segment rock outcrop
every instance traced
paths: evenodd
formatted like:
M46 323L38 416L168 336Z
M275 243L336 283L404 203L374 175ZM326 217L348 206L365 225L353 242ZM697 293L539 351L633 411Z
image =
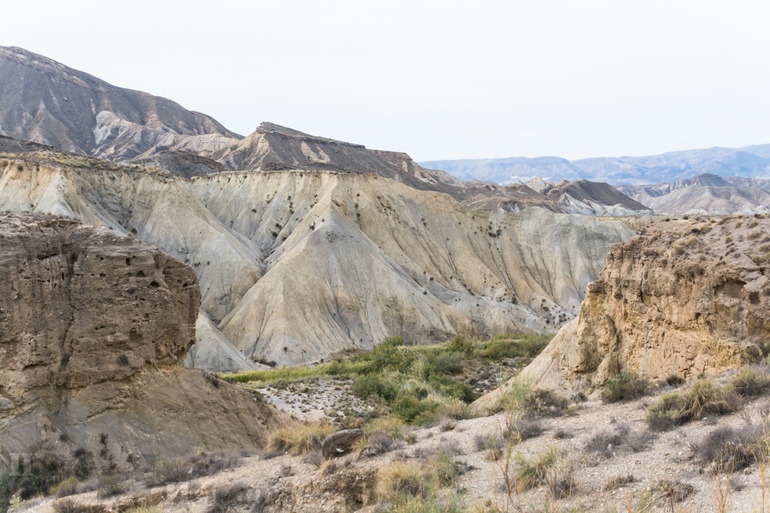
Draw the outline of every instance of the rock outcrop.
M622 369L637 371L655 380L675 373L684 378L722 371L762 357L770 350L770 281L767 275L770 264L770 219L754 217L721 221L682 220L670 222L660 221L628 241L614 246L607 258L607 265L597 280L588 285L588 293L577 318L562 328L550 344L521 374L538 386L585 391L603 383ZM480 402L489 404L489 397Z
M255 396L197 370L186 370L182 364L193 342L201 295L192 269L151 246L105 228L90 228L75 220L48 215L0 213L0 369L0 461L8 465L13 454L44 451L57 455L63 462L87 454L94 467L130 469L143 462L190 453L195 450L262 446L268 428L283 417Z

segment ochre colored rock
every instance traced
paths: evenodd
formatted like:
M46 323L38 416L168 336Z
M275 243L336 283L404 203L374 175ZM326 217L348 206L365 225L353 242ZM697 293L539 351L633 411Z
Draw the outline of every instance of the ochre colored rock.
M0 213L0 346L0 466L7 465L12 454L42 451L54 453L67 465L75 453L89 455L91 465L129 470L148 460L185 455L198 449L206 450L262 446L268 428L284 418L256 396L197 370L184 370L183 361L195 338L195 325L201 298L193 269L151 246L105 228L94 229L74 220L47 215Z
M602 384L621 369L634 370L656 381L673 373L688 379L704 373L717 373L760 358L770 347L770 281L767 276L770 263L770 219L749 217L720 223L701 220L660 221L628 241L612 246L606 266L597 280L590 284L578 317L562 328L546 349L520 375L538 386L585 391ZM490 407L496 394L479 400L477 407Z

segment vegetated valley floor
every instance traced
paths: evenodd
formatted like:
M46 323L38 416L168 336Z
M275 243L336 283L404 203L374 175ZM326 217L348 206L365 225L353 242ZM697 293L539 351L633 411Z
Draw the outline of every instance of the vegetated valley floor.
M379 471L402 462L420 462L440 451L452 453L462 472L445 495L458 497L457 509L427 509L423 511L504 511L573 511L626 512L658 511L695 512L726 511L742 512L768 511L770 492L764 484L766 467L753 464L734 474L714 473L697 456L697 447L707 435L722 426L741 427L750 422L760 424L766 420L770 402L767 395L748 401L738 413L724 416L708 416L666 432L651 434L645 421L646 407L672 388L654 388L652 395L627 402L607 404L597 400L578 402L568 415L540 420L543 433L515 445L511 473L521 464L516 459L531 460L552 447L559 453L559 459L572 467L574 476L564 497L555 500L546 484L521 492L505 493L504 458L490 462L489 453L477 440L505 430L507 413L442 423L430 428L415 428L407 437L412 443L395 444L392 451L377 456L356 458L352 453L336 460L336 470L322 470L302 456L268 453L244 458L238 467L192 481L145 489L140 477L126 482L126 493L110 499L99 500L96 492L33 503L35 511L60 512L62 500L85 511L177 511L182 512L257 511L260 502L252 499L259 496L286 501L291 496L291 509L263 509L267 511L345 511L347 507L365 512L384 511L377 501L355 506L344 501L361 492L355 487L372 486ZM624 432L619 442L590 451L586 449L597 435ZM228 491L250 494L251 499L239 503ZM735 371L715 378L720 382L729 382ZM720 497L725 497L730 507L720 510Z

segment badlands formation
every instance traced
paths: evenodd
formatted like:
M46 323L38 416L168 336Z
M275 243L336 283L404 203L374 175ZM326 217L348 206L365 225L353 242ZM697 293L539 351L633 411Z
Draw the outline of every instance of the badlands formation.
M520 375L536 385L559 390L586 391L599 386L622 369L636 371L654 380L663 379L672 374L688 379L721 372L761 358L770 352L770 280L766 274L770 258L770 219L749 217L744 219L685 219L673 221L662 220L646 228L636 237L612 247L606 266L597 280L588 285L588 294L580 309L578 317L562 328L546 349ZM498 393L479 399L478 407L489 407Z
M199 450L264 446L268 430L288 421L257 396L198 371L184 369L183 360L194 341L200 294L192 269L154 247L108 229L88 227L75 220L46 214L0 214L0 330L0 460L7 466L14 455L27 453L34 458L50 452L69 468L133 470L157 458L178 457Z
M400 336L421 343L442 342L456 334L487 336L497 333L554 330L575 316L587 284L599 274L610 245L627 239L634 233L622 223L554 213L535 208L512 214L472 211L445 194L418 190L375 174L297 171L220 173L188 179L118 166L104 161L85 161L52 152L7 155L0 162L0 210L41 212L73 217L93 226L106 226L159 247L194 268L203 296L194 364L212 370L244 370L255 360L292 364L317 361L351 348L371 348L388 336ZM239 358L236 348L248 358Z

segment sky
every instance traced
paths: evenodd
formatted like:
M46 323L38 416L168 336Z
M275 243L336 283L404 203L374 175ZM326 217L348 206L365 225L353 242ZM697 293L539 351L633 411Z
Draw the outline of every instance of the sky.
M645 155L684 149L770 143L770 1L653 0L409 1L356 0L206 1L24 1L4 4L1 46L20 46L115 84L173 99L186 108L209 114L233 131L246 135L265 120L317 135L363 144L369 148L404 151L417 160L555 155L571 159L600 156Z

